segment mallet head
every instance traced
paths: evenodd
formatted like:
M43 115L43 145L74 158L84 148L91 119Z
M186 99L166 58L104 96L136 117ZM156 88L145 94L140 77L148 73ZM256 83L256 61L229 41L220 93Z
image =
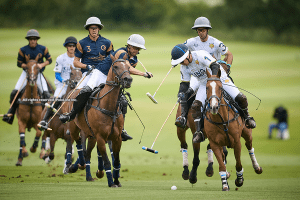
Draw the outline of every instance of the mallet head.
M158 154L158 151L156 150L151 149L144 146L143 145L142 149L153 153Z
M146 94L150 99L151 99L153 103L158 104L158 103L154 98L148 91Z

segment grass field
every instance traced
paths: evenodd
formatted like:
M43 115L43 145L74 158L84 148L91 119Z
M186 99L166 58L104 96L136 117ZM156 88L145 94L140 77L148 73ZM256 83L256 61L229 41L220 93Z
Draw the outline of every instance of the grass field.
M262 100L258 110L259 100L253 96L245 92L248 98L250 114L256 119L257 128L253 130L253 144L258 162L264 171L261 175L255 174L245 146L242 146L242 161L245 181L243 186L236 191L234 182L235 178L235 162L232 149L229 149L227 170L233 174L228 183L232 189L228 192L221 192L221 183L216 160L214 165L215 173L213 177L209 178L204 175L207 164L206 146L207 140L201 145L200 158L201 162L198 171L198 181L194 186L181 178L182 169L182 157L174 123L175 119L175 111L171 116L156 141L154 148L160 152L156 155L143 151L142 146L150 147L162 125L175 104L180 81L179 66L173 69L155 96L159 104L153 104L146 95L147 91L153 94L171 67L170 62L170 51L176 44L184 42L187 38L159 33L140 33L146 40L146 51L142 50L138 58L150 72L154 74L153 78L149 80L142 77L134 76L133 85L128 91L132 94L133 101L131 102L146 128L141 143L139 143L143 131L143 127L133 111L129 110L126 116L125 128L134 139L123 143L121 153L121 182L124 187L114 189L108 188L106 178L99 179L92 183L85 181L85 171L80 171L74 174L66 175L62 174L65 149L65 144L61 139L55 144L55 160L49 165L38 158L40 151L25 158L22 167L16 167L19 145L19 139L17 119L12 126L0 121L0 199L110 199L114 198L127 199L300 199L300 123L300 48L281 45L223 41L234 55L234 60L231 74L237 86L251 92ZM0 54L0 113L6 113L9 107L9 96L22 71L16 66L18 49L27 44L25 37L27 30L23 29L1 29L0 34L1 49ZM39 30L41 38L39 43L48 47L54 62L45 70L45 74L53 84L54 78L54 63L57 56L65 52L63 45L65 38L69 36L75 36L79 40L88 34L84 31ZM289 111L289 123L290 139L285 141L276 139L276 132L271 140L267 139L268 124L273 121L272 116L274 108L279 105L284 105ZM115 49L124 46L128 38L132 33L114 33L104 30L102 34L113 42ZM96 151L93 151L91 162L92 175L94 179L97 166ZM191 170L193 156L191 140L192 136L189 131L187 138L189 146L189 161ZM26 133L26 141L28 149L32 145L35 135L33 131ZM176 185L178 189L174 191L170 190L172 185ZM139 64L137 69L144 70Z

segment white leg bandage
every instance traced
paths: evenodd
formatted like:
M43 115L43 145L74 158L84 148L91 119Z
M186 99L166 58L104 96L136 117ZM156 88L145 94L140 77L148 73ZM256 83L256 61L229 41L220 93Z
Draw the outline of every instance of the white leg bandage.
M254 152L254 148L250 149L252 150L248 150L250 157L252 161L252 164L254 168L255 169L259 168L259 164L257 162Z
M187 149L183 149L183 147L180 151L182 152L183 160L183 166L189 166L188 159L188 153Z
M207 150L208 162L208 164L212 162L214 162L213 157L213 153L212 149L208 149L210 150Z

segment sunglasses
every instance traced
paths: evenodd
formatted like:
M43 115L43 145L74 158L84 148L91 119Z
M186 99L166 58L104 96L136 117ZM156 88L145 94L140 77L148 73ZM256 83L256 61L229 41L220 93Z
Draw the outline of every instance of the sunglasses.
M65 46L69 47L76 47L76 45L74 44L69 44Z

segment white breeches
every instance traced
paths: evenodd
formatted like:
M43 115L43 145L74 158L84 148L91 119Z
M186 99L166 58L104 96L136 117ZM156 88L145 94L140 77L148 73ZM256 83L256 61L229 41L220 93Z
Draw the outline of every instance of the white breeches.
M48 91L48 88L47 83L44 77L40 72L37 76L37 78L36 82L38 87L42 92L44 91ZM26 76L26 72L23 70L20 77L19 78L15 86L16 91L17 90L22 89L26 86L27 82Z
M206 80L204 81L199 81L196 77L192 76L190 82L190 86L194 91L198 90L196 94L196 95L195 99L200 101L202 104L203 105L205 104L206 96ZM240 93L239 89L238 89L227 76L222 76L221 75L221 80L224 90L234 99Z
M94 69L89 75L85 77L86 75L87 72L83 73L82 77L83 77L80 81L84 78L84 76L85 78L79 86L78 85L77 89L80 89L87 85L92 89L93 89L101 84L106 82L107 76L97 69Z
M64 87L63 86L64 84L60 82L57 84L55 84L56 88L54 95L55 99L56 97L60 98L66 93L68 86L66 83Z

